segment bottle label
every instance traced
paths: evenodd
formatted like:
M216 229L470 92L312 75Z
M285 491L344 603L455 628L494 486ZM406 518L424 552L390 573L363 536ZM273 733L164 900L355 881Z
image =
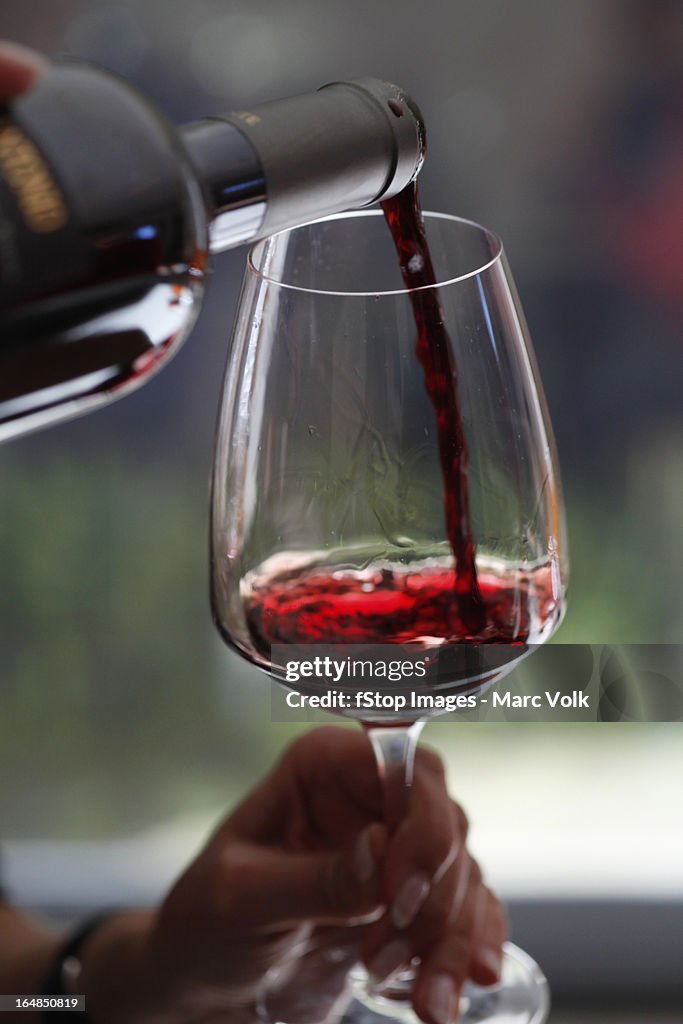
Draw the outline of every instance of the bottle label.
M69 200L45 157L21 125L6 111L0 110L0 322L5 323L9 310L19 311L23 303L36 297L57 294L80 275L90 262L87 242L75 221Z
M36 147L16 124L6 121L0 124L0 175L14 194L17 206L28 230L38 233L48 233L64 228L69 218L66 203L46 163Z

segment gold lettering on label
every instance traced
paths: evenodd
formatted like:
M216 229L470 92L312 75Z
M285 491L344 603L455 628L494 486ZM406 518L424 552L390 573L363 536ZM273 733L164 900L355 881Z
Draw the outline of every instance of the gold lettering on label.
M68 221L68 211L62 195L52 176L46 163L34 144L15 125L0 126L0 173L14 193L27 227L38 233L48 233L62 228Z
M259 116L248 111L232 111L232 116L242 121L251 126L258 124L262 120Z

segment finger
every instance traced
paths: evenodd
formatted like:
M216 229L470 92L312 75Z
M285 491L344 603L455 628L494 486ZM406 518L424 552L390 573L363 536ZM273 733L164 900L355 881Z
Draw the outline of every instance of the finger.
M0 41L0 99L7 100L20 95L31 87L45 68L46 63L43 57L34 51L12 42L6 41Z
M475 938L478 932L480 916L487 911L488 903L487 889L482 885L481 872L475 860L471 860L470 879L466 896L459 912L442 938L429 953L423 956L413 990L413 1006L419 1017L430 1024L447 1024L457 1018L460 995L465 981L469 975L473 955Z
M455 859L438 882L431 887L429 894L409 929L396 931L388 914L367 929L363 949L364 961L377 984L404 963L408 963L412 955L422 955L430 950L442 936L459 912L467 893L470 876L471 857L463 843L459 849ZM455 828L460 828L461 812L457 805L451 804Z
M373 820L383 816L382 793L374 754L367 736L355 728L345 728L329 726L312 730L294 743L283 760L290 768L301 793L305 794L312 808L321 821L328 820L333 824L338 821L337 809L341 806L348 805L357 809L367 821L369 815Z
M463 841L458 847L456 855L440 878L432 884L427 897L410 926L410 932L415 952L421 957L437 943L449 927L458 917L467 898L471 886L477 884L476 867ZM456 834L465 835L467 824L462 811L457 804L452 803L453 828Z
M479 985L486 986L497 983L500 979L503 952L502 947L507 935L507 918L503 905L492 891L486 888L486 904L479 920L474 942L474 947L469 974L472 980Z
M467 821L463 811L450 801L446 787L444 772L440 760L419 759L416 763L414 778L410 794L408 812L391 839L383 871L384 893L392 924L398 931L410 926L429 896L431 889L446 873L465 843L467 831Z
M335 727L326 727L313 730L299 738L291 745L271 772L230 817L217 834L219 841L229 834L264 843L285 843L292 848L337 848L348 843L372 821L381 817L381 791L372 749L366 737L359 731Z
M272 848L232 842L217 860L219 878L216 895L218 910L226 923L240 922L245 927L271 929L306 921L321 923L359 923L381 912L381 897L377 867L386 844L386 832L383 824L375 823L362 832L353 846L341 852L292 853Z

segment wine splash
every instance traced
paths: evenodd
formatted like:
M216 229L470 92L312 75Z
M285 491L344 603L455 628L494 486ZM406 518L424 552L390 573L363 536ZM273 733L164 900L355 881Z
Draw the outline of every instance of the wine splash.
M243 580L244 608L251 638L262 655L269 657L271 644L419 644L428 649L446 643L516 644L521 645L539 643L558 615L557 602L553 594L550 566L541 566L529 572L506 569L497 564L481 565L478 576L478 592L484 624L479 632L472 636L470 623L459 617L458 609L452 606L456 574L450 562L433 559L413 567L393 566L331 572L328 567L311 565L311 560L281 555L270 560Z

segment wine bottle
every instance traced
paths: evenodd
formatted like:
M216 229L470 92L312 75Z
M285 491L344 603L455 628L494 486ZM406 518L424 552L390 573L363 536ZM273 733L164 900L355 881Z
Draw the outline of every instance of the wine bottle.
M417 106L396 86L373 79L332 83L312 94L281 100L174 128L148 98L116 76L83 61L61 60L53 62L31 91L0 110L0 440L85 411L130 391L163 365L187 335L198 312L206 276L208 255L335 212L366 206L396 194L418 173L424 154L424 128Z

